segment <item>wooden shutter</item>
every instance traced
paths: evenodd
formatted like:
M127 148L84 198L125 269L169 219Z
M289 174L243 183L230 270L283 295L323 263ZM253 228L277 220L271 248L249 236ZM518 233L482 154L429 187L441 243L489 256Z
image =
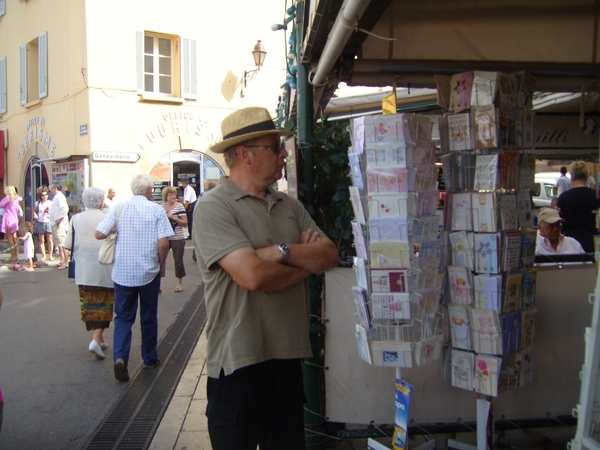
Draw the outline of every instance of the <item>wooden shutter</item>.
M181 82L182 86L182 97L188 99L197 99L197 65L196 40L190 39L182 38L181 65L182 78Z
M6 0L0 0L0 16L1 16L5 15L6 11Z
M40 99L48 96L48 44L47 31L38 36L38 60L39 76L38 80L39 84L39 97Z
M27 79L27 44L25 44L20 46L20 104L24 105L28 102Z
M0 60L0 114L3 114L7 112L7 76L6 57L2 57Z
M142 32L136 31L136 66L137 84L137 88L138 92L144 92L144 67L143 63L144 59L144 33Z

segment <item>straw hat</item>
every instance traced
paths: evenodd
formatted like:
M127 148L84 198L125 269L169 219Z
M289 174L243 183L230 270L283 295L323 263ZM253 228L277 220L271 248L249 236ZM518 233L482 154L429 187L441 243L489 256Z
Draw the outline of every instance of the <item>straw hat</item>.
M260 107L249 107L234 112L228 116L222 121L221 126L223 140L211 148L211 152L222 153L228 148L232 146L254 138L270 135L285 136L289 136L294 134L293 132L276 129L275 125L267 109Z
M549 224L553 224L560 221L564 222L564 219L560 217L559 213L557 210L550 208L545 208L539 213L538 218L538 222L544 222Z

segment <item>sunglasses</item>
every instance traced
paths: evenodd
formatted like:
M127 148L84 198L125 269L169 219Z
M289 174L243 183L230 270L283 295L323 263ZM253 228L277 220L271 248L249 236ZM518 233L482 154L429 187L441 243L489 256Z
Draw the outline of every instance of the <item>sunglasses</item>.
M285 147L285 145L283 141L279 141L278 143L269 144L269 145L264 144L250 145L245 145L245 147L250 148L262 147L265 148L269 149L274 153L277 155L281 153L281 152Z

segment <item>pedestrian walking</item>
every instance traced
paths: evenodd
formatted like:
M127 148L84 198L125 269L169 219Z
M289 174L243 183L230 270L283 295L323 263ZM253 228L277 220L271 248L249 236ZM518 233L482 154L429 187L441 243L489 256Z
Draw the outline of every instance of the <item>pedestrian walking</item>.
M139 302L142 343L141 352L145 368L152 369L161 363L157 353L158 329L158 296L160 284L160 271L165 262L169 249L168 237L174 234L164 209L151 201L154 181L149 175L141 174L132 178L131 185L133 196L130 200L110 209L103 220L97 225L95 235L96 239L104 239L116 226L118 235L114 265L111 276L115 286L114 323L114 377L120 381L129 381L128 365L131 342L131 330L135 320Z

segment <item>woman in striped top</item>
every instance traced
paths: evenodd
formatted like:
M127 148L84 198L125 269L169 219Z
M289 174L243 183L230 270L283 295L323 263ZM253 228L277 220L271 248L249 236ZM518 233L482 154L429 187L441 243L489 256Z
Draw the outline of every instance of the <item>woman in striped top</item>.
M177 283L175 287L175 292L183 292L182 279L186 274L183 259L185 244L185 239L182 227L186 227L188 223L185 210L182 204L178 202L177 189L171 186L168 186L162 189L162 198L164 202L164 207L168 218L173 228L174 235L168 238L171 250L172 248L175 267L175 275L177 279Z

